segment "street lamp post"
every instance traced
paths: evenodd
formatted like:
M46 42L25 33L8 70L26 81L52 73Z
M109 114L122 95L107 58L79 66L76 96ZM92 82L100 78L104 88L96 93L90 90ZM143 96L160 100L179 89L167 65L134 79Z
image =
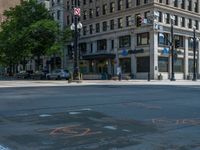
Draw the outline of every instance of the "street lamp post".
M78 77L78 80L80 75L79 68L79 60L78 53L79 55L78 50L78 30L82 28L82 24L79 22L78 21L78 17L80 17L80 8L78 8L78 0L74 0L74 8L73 12L74 18L74 22L71 26L71 30L74 30L74 50L73 48L74 52L74 59L73 74L73 79L77 79Z
M196 73L196 28L194 25L193 30L193 79L191 80L196 81L197 80Z
M171 71L171 76L170 80L173 81L175 81L174 68L174 27L173 29L174 25L174 16L171 16L171 44L170 42L171 50L171 57L172 55L171 59L172 57Z

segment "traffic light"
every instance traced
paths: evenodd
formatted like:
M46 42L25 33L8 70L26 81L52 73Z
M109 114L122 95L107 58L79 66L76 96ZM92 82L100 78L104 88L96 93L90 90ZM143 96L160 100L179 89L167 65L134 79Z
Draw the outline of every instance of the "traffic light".
M175 40L175 48L179 48L180 46L180 40Z
M142 17L139 15L137 15L136 20L136 26L139 27L142 25Z

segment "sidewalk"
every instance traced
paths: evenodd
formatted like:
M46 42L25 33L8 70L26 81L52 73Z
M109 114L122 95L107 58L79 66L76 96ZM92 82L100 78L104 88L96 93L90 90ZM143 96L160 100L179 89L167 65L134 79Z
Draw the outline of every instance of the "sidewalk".
M178 80L174 81L166 80L153 80L149 81L145 80L124 80L120 81L108 80L84 80L80 83L75 82L69 83L65 80L12 80L8 81L3 80L5 81L0 81L0 88L9 87L40 87L59 86L78 86L97 85L168 85L172 86L179 85L191 85L200 86L200 80L196 81L186 80Z

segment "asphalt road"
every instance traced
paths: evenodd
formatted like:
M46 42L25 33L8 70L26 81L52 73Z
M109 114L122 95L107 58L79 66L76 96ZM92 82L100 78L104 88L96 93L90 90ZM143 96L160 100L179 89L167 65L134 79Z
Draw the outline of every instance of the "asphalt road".
M99 85L97 86L40 87L4 88L0 88L0 150L200 150L200 86L139 85Z

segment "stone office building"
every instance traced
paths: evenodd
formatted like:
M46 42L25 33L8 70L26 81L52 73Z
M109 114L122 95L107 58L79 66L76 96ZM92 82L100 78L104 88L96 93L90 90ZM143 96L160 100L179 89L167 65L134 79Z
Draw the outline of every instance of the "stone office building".
M80 0L81 15L80 20L83 25L83 27L80 33L79 43L80 57L80 69L85 74L96 74L97 76L104 73L115 75L117 66L121 66L123 75L131 75L138 79L147 79L149 70L150 70L151 79L157 79L158 75L162 74L164 79L170 78L171 67L171 56L169 51L169 47L171 23L171 15L174 19L174 38L179 41L180 45L181 46L175 49L176 55L174 63L175 77L177 79L185 79L192 73L193 67L193 53L192 49L193 45L193 27L196 26L196 33L197 37L200 37L200 0ZM52 7L57 18L59 17L58 21L61 22L63 26L69 26L73 23L72 6L73 0L52 0L57 9ZM73 63L70 53L71 49L69 45L65 53L64 58L66 67ZM141 16L143 18L143 22L141 26L137 28L137 16ZM199 58L200 53L198 53L196 58L198 75L200 71ZM165 33L166 37L160 36L160 32ZM199 51L199 40L197 43L197 51ZM168 54L164 52L168 50ZM157 16L154 16L156 11ZM59 3L61 7L59 8Z

